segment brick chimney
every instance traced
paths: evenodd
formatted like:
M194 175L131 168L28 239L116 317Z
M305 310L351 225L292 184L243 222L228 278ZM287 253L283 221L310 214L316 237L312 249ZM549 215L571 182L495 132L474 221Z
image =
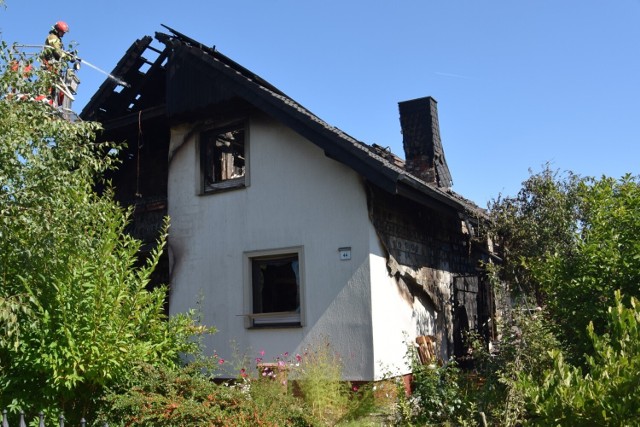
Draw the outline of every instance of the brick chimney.
M400 120L406 161L405 166L406 171L428 183L434 184L443 189L451 188L452 180L445 158L440 136L439 125L436 100L431 97L425 97L399 103Z

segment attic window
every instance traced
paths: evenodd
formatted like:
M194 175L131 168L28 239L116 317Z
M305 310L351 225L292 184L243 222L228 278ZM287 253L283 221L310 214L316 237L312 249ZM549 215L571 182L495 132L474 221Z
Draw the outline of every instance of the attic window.
M201 136L201 156L203 187L203 193L245 186L246 165L245 158L246 141L244 124L240 123L222 128L218 128L203 132Z
M251 254L247 257L249 269L249 278L248 291L250 295L247 315L249 327L292 327L301 326L301 249L292 251L273 251Z

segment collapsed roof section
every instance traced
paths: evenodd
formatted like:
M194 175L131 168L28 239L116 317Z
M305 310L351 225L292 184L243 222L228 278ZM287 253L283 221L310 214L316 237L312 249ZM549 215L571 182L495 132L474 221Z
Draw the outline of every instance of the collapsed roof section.
M213 47L208 47L164 25L171 34L155 33L155 39L162 43L162 49L152 46L153 39L148 35L133 43L111 73L129 84L127 88L107 78L81 112L81 119L101 122L107 132L152 119L175 123L203 118L219 109L259 109L282 122L325 151L326 155L350 167L374 184L390 192L436 209L454 210L465 216L478 219L486 217L484 210L444 186L425 181L407 170L401 159L375 145L367 145L325 122L271 84L219 52Z

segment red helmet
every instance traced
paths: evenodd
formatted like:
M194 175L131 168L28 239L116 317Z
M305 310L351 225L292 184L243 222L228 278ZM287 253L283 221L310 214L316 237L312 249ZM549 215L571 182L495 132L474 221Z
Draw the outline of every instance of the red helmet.
M57 31L63 34L68 32L69 31L69 27L67 23L63 21L57 21L54 26L53 28Z

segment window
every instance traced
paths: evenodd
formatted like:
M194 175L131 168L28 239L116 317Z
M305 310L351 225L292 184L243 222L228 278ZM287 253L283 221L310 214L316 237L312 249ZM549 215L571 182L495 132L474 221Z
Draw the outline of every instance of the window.
M245 186L246 165L245 158L246 139L245 134L245 127L243 123L206 131L201 134L200 147L203 184L203 193Z
M249 327L280 326L301 326L301 273L300 256L301 250L293 251L251 253L248 257L249 277L250 283L247 287L250 294L247 303Z

